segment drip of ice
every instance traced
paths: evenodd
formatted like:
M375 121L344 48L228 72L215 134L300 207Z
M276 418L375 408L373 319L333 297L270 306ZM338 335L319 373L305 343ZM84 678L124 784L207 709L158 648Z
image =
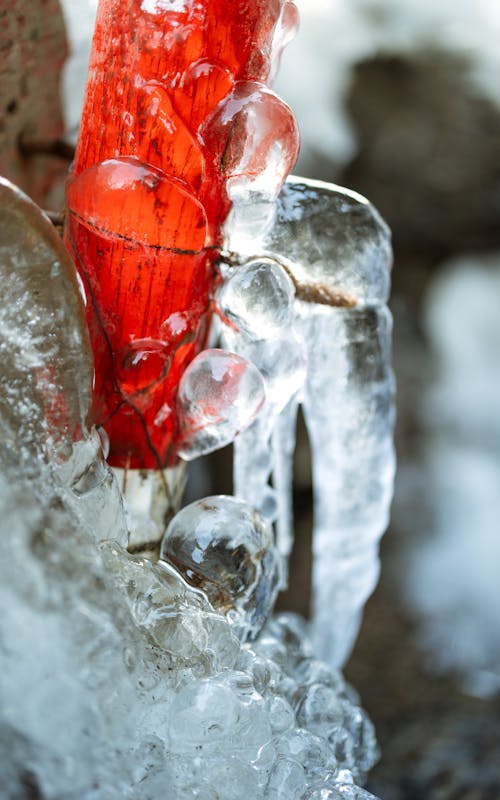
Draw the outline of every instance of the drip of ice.
M280 583L281 560L274 546L273 536L270 526L246 503L231 496L216 496L205 498L189 505L177 513L167 529L161 548L160 558L174 565L190 585L203 590L214 607L225 614L235 633L242 641L255 638L272 612Z
M0 274L6 294L0 308L0 351L2 355L2 368L0 374L0 427L7 463L22 464L25 471L54 479L59 499L98 540L112 535L120 541L126 541L126 527L123 520L122 500L112 474L105 462L102 450L103 443L96 431L88 431L86 424L92 389L93 364L84 317L83 300L73 266L54 227L33 202L16 187L0 177Z
M250 424L263 404L265 395L262 377L255 366L239 355L218 349L209 349L203 351L192 361L183 374L179 384L177 403L177 409L182 439L178 452L183 459L190 460L229 444L241 430Z
M278 199L276 219L263 244L263 254L280 262L294 281L296 292L295 326L289 326L286 335L261 342L248 334L261 287L241 279L232 300L240 330L223 329L223 343L258 365L266 383L267 404L259 417L235 444L234 491L278 524L279 547L286 558L292 546L290 498L291 461L297 404L301 399L311 444L315 501L313 590L314 640L320 654L335 665L342 665L349 654L359 626L361 610L378 577L378 541L387 524L394 469L392 440L394 384L390 364L391 318L386 306L391 259L390 234L382 219L366 199L341 187L300 179L289 179Z

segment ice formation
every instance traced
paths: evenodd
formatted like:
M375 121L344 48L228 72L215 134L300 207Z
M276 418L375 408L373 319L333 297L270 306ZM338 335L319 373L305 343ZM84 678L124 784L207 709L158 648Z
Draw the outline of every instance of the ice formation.
M159 558L175 566L190 585L203 591L216 609L225 614L235 633L243 641L255 639L272 612L280 586L282 562L274 545L273 530L254 509L241 500L230 496L211 496L190 504L177 513L166 530Z
M81 294L50 224L25 197L3 182L1 258L9 277L1 329L4 357L19 353L2 373L2 392L10 391L8 406L2 405L2 426L8 433L1 442L2 477L0 483L4 553L1 563L0 671L3 793L10 800L37 795L50 800L136 798L234 798L369 800L373 796L356 786L377 757L373 728L340 673L314 657L306 623L289 614L271 619L254 642L244 645L233 633L239 630L214 609L204 592L191 588L170 565L130 555L123 547L126 521L116 481L103 459L103 440L87 427L90 363L84 331ZM243 611L267 614L277 583L277 553L250 509L241 500L218 500L217 520L241 510L225 527L241 550L232 557L255 566L257 551L256 530L267 542L267 565ZM50 435L52 420L47 402L55 399L72 425L62 453L59 438ZM51 276L50 292L41 287L38 270L28 270L25 243L28 239L39 255L40 269ZM51 363L56 368L48 394L43 380L30 389L33 376L43 375ZM171 537L187 522L192 511L185 509L171 522ZM69 307L74 312L67 328L52 325L52 315L66 314ZM208 517L201 515L196 531L202 541L201 521L214 541ZM41 336L38 324L44 319L51 323ZM10 313L15 304L19 321Z
M390 362L391 317L387 307L391 253L389 229L369 202L357 194L333 185L301 179L289 179L278 199L275 220L260 246L266 259L226 269L227 278L221 293L223 310L237 325L223 328L224 345L244 355L260 368L265 380L267 404L255 423L235 441L235 492L277 525L279 545L285 560L292 546L290 486L294 428L298 402L302 403L311 444L315 501L313 589L313 635L318 654L340 667L349 654L358 629L362 607L378 578L378 541L387 526L394 471L394 456L392 443L394 382ZM268 307L271 319L287 321L284 331L267 338L268 325L259 318L259 302ZM296 292L295 325L289 320L290 295L277 289L279 275L294 283ZM267 264L268 279L255 280L256 263L263 275ZM237 312L231 316L230 303Z
M363 602L373 585L377 570L376 545L385 524L392 476L390 322L385 304L390 256L388 230L368 202L345 189L294 179L277 196L297 153L296 127L289 109L261 83L297 24L296 10L291 2L258 5L277 22L274 38L253 59L236 47L236 81L214 63L183 64L182 82L169 87L194 127L190 134L172 109L171 95L151 79L148 32L137 56L146 73L133 85L141 126L107 107L109 141L79 139L88 159L69 180L67 239L85 282L83 293L52 226L22 194L2 181L0 256L6 290L0 318L0 345L4 355L0 494L6 558L0 563L3 612L0 622L0 749L6 798L37 796L51 800L133 798L227 800L369 800L372 796L357 786L378 756L373 728L338 670L350 648ZM294 425L299 401L303 404L312 446L316 501L313 648L308 625L293 615L270 616L293 541L290 496ZM169 522L158 563L132 551L153 550L164 518L154 519L159 486L169 492L167 472L156 468L153 480L129 471L126 439L132 417L147 456L142 468L163 467L178 454L188 460L231 441L254 419L235 447L236 498L209 497L183 509ZM213 231L224 215L213 210L227 201L229 212L218 300L226 351L209 348L173 371L177 350L192 344L198 311L203 324L196 333L201 344L209 311L208 271L219 241ZM162 277L181 272L187 258L204 268L204 307L171 307ZM95 380L112 394L111 415L101 417L110 435L89 425L93 369L83 317L85 290L97 365ZM160 292L153 321L145 312L139 330L130 294L139 293L141 268L151 267L144 296ZM177 452L166 448L161 460L151 442L151 429L160 440L167 417L179 435ZM215 106L206 124L186 87L202 98L207 80ZM117 463L129 508L105 459L111 440ZM167 380L179 390L153 407L150 396ZM122 152L110 135L116 122L131 151ZM169 9L158 0L140 10L159 17ZM221 197L211 194L210 169L224 185ZM144 520L136 542L129 518ZM121 57L135 55L111 38ZM87 259L100 272L99 280L87 271ZM95 114L89 105L83 117L90 126ZM179 278L175 292L192 291ZM215 41L221 29L212 11Z
M57 385L61 409L73 408L80 430L72 450L69 444L62 464L59 442L30 427L33 414L45 396L42 389L34 404L22 402L31 370L44 370L58 351L62 376L70 372L76 353L64 342L68 329L52 328L51 347L44 351L27 327L24 338L9 325L2 325L2 350L8 354L21 339L25 354L2 373L2 388L13 387L8 411L2 405L2 424L12 435L1 443L2 477L0 483L4 556L0 563L2 602L0 664L3 797L16 800L36 794L50 799L193 797L212 798L370 798L352 783L370 767L377 753L372 728L341 676L314 658L307 639L307 625L287 614L270 621L255 643L243 647L223 616L215 612L203 593L191 589L171 568L129 555L112 536L125 526L124 518L98 527L94 509L116 508L117 487L92 434L84 427L89 398L79 291L59 281L69 264L48 222L39 213L34 223L19 218L8 224L20 206L35 215L34 206L3 183L1 262L11 268L7 300L37 298L38 271L28 271L15 239L21 224L35 245L39 235L40 269L56 260L51 293L45 292L26 312L49 319L52 307L76 307L69 334L78 345L82 369L70 383ZM45 445L26 460L26 447ZM86 401L74 404L75 388ZM92 494L92 508L81 500Z

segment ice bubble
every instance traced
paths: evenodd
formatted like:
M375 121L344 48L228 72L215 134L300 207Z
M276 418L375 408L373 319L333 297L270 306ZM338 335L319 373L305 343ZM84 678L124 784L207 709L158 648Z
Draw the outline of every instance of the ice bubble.
M262 518L244 502L231 496L213 496L195 502L182 509L171 521L162 543L161 558L175 566L188 583L203 590L214 607L226 615L234 630L242 639L255 638L271 612L276 598L280 577L281 562L274 546L272 532Z
M273 337L292 325L293 321L294 288L292 280L278 262L268 259L255 259L247 262L231 271L222 286L218 294L218 305L224 315L251 338L261 340Z
M190 460L220 448L232 442L239 432L247 427L253 420L264 402L265 396L264 382L257 368L243 357L223 350L209 349L201 352L186 369L179 384L177 406L181 436L179 455L186 460Z

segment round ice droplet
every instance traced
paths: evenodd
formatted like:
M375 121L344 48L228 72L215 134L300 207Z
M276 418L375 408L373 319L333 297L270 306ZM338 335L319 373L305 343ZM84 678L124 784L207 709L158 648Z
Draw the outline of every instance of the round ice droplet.
M200 353L191 363L184 372L179 385L177 408L181 438L178 453L182 458L189 460L218 449L232 442L239 432L246 428L252 422L265 400L264 381L258 369L241 356L224 350L208 349Z
M80 174L70 179L67 186L66 199L68 211L82 223L105 238L125 240L132 244L143 244L158 248L180 249L199 252L207 243L207 224L205 212L196 198L178 182L172 180L161 170L131 157L119 157L93 165ZM183 222L181 227L178 222L180 218Z
M166 344L162 341L150 338L133 341L117 355L115 370L121 391L127 396L146 391L159 383L166 377L171 359Z
M271 529L257 513L243 501L230 496L213 496L195 502L182 509L171 521L162 543L161 558L173 564L190 584L203 590L215 608L226 615L236 634L243 640L255 638L271 612L278 592L281 569L281 561L273 540Z
M218 305L223 314L235 323L237 327L254 339L265 339L273 336L292 324L293 318L294 288L292 280L281 266L276 261L259 259L250 261L233 270L221 286L218 295Z

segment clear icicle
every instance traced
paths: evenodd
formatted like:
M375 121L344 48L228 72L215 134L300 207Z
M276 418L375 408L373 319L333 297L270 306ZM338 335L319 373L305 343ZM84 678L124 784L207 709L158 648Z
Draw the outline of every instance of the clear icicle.
M372 205L364 197L345 189L321 182L290 178L278 198L274 223L263 244L262 255L280 263L292 278L296 291L296 320L287 333L272 342L251 341L241 325L239 334L225 329L224 343L256 364L266 380L267 407L235 446L235 493L262 511L273 495L280 551L286 559L292 547L291 482L297 400L301 394L311 444L315 501L313 589L313 628L319 653L337 667L345 662L357 633L362 606L376 584L378 573L378 541L386 527L393 480L394 458L392 443L394 382L390 365L391 317L385 305L388 296L391 253L389 230ZM306 350L307 376L303 390L304 371L298 365L303 357L302 348ZM240 301L237 314L245 316Z
M273 484L276 492L277 510L277 520L276 524L278 548L283 557L286 565L293 546L293 525L292 502L293 474L293 457L295 446L295 432L299 399L298 394L295 394L279 415L276 420L272 436L272 462Z
M375 587L379 574L378 541L387 526L393 479L392 410L393 381L389 364L391 320L388 309L372 307L353 311L322 309L307 313L303 318L304 338L309 344L309 367L303 402L312 453L314 494L313 579L313 628L316 648L321 657L336 665L342 665L348 657L358 630L363 605Z

